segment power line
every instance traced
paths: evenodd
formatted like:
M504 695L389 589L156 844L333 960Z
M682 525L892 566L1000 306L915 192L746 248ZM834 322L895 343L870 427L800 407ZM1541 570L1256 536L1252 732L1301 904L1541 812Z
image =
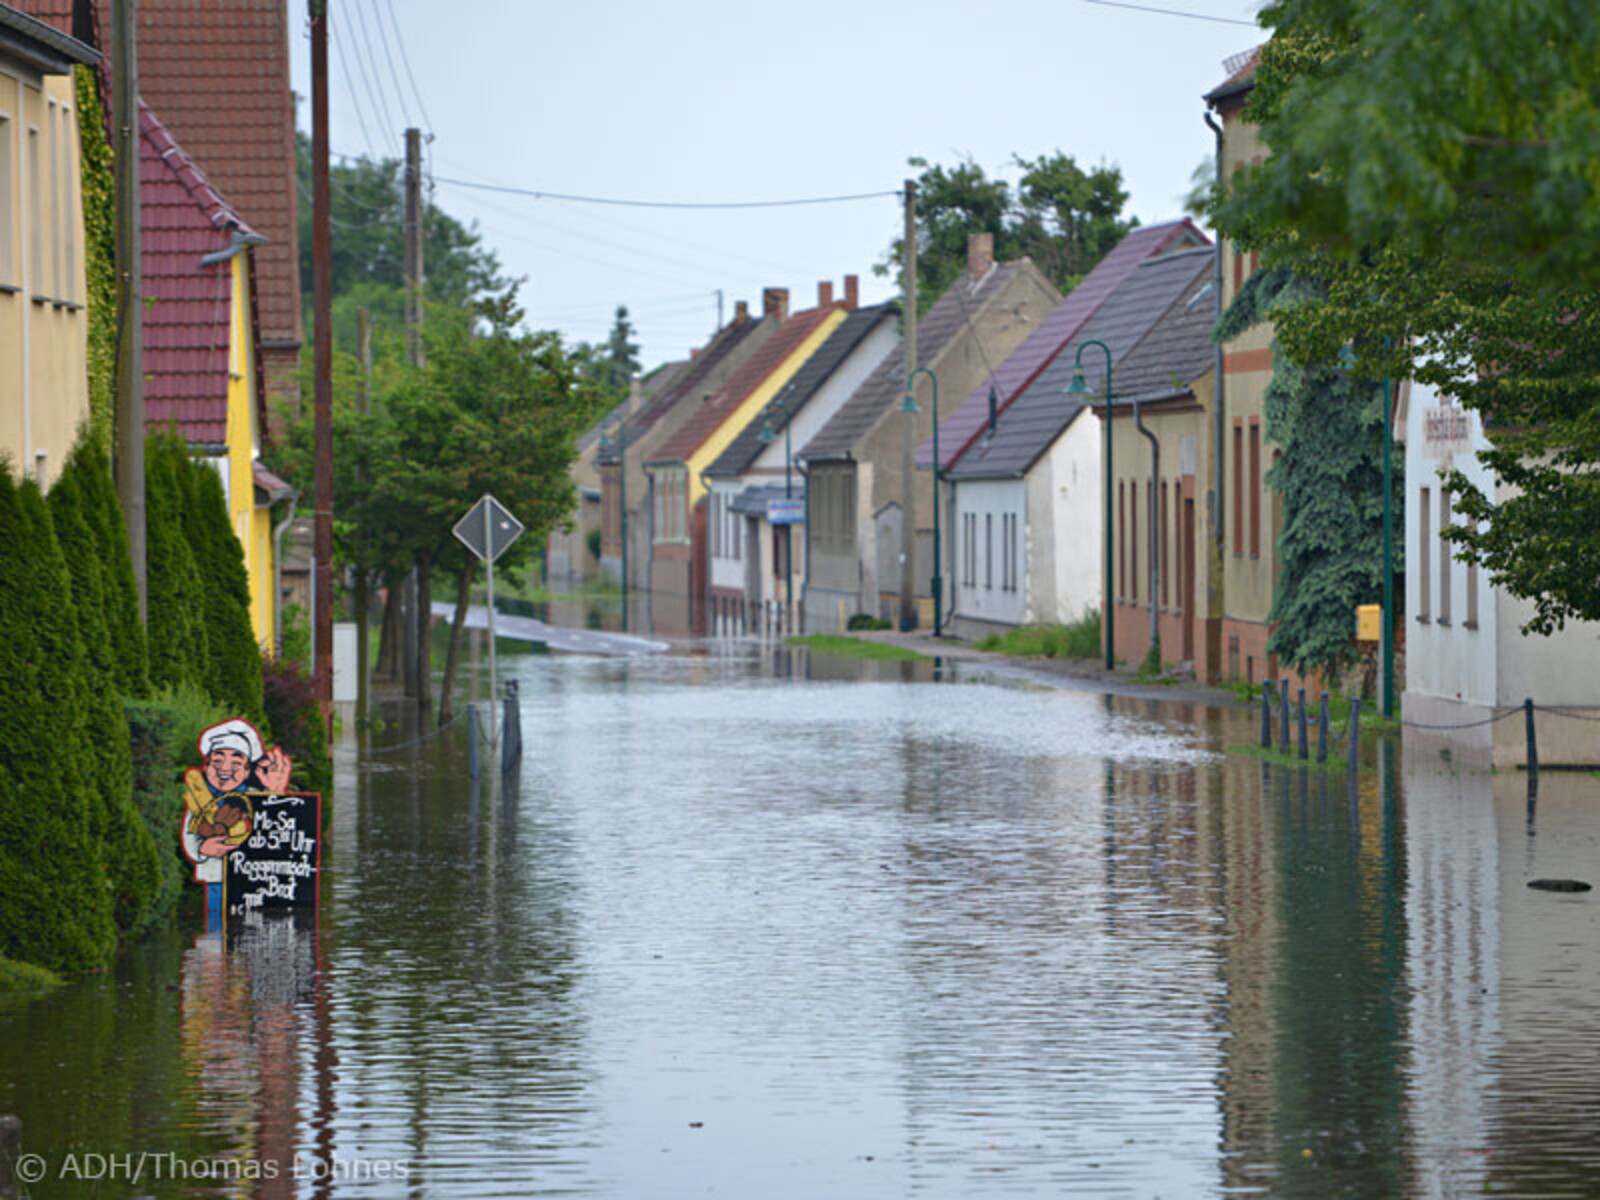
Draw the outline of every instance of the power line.
M399 77L390 48L381 10L378 9L376 0L372 0L374 24L378 27L379 36L396 94L397 102L401 107L409 125L409 108L405 101L404 91L400 83Z
M1244 26L1257 29L1261 28L1255 22L1207 14L1163 8L1127 2L1123 0L1083 0L1084 3L1189 19Z
M898 190L778 200L714 202L657 201L600 197L544 191L435 176L436 182L472 189L522 195L540 199L629 207L676 209L747 209L801 206L848 202L901 196Z
M381 111L382 118L387 128L394 131L397 127L387 107L387 102L382 85L382 78L378 71L376 58L372 51L370 38L363 10L359 4L354 4L351 9L360 25L361 40L366 50L367 59L371 67L372 81L368 82L369 89L375 93L375 107ZM366 68L363 64L363 79L366 80ZM361 54L357 53L358 64ZM377 82L374 88L373 81Z
M364 142L367 146L369 154L376 158L376 151L366 125L359 99L354 84L354 78L348 66L341 38L335 36L331 38L339 56L344 80L351 99ZM330 23L330 35L334 31Z
M392 0L387 0L391 23L395 31L395 38L407 76L423 117L424 123L431 137L433 131L432 124L414 77L401 33L399 23L395 17Z

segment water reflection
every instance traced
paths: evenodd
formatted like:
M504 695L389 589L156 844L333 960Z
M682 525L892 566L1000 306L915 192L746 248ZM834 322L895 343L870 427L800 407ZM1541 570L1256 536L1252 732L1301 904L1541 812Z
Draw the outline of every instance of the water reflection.
M1600 965L1590 898L1527 890L1534 876L1587 877L1600 847L1595 780L1546 775L1532 827L1521 778L1453 771L1436 757L1379 753L1349 794L1343 770L1284 769L1223 750L1252 739L1254 713L974 681L961 663L856 664L767 643L702 643L650 659L517 658L526 757L517 776L471 783L455 732L388 756L341 747L319 925L264 918L222 939L174 931L46 1002L0 1007L0 1110L20 1113L32 1152L147 1150L231 1162L340 1164L341 1172L223 1182L212 1193L242 1196L677 1196L707 1190L757 1196L1046 1195L1590 1195L1599 1162L1588 1119L1600 1033L1585 1017ZM355 1164L402 1163L405 1181L360 1176ZM424 732L397 721L376 740L398 744ZM197 1186L160 1181L140 1193L191 1196ZM56 1183L35 1186L33 1196L96 1194Z

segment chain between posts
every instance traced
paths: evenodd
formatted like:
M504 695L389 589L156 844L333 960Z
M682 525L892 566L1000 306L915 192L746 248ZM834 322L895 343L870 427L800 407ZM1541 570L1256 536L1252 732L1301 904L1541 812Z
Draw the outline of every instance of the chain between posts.
M404 742L373 748L367 752L372 755L388 754L419 745L441 735L464 719L464 712L458 712L451 720L431 731L417 738Z

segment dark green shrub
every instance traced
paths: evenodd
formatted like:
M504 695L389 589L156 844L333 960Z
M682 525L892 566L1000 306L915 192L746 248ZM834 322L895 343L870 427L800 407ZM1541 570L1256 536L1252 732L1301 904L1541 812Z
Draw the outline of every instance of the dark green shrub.
M98 547L106 629L111 645L111 658L117 690L130 697L148 694L149 680L145 631L139 615L137 589L130 557L126 527L107 454L91 443L82 443L74 450L64 473L74 474L80 509Z
M312 679L298 663L283 659L264 659L262 663L265 703L276 741L291 758L293 765L291 780L294 790L323 793L325 814L332 789L332 769L325 730Z
M151 686L171 689L186 684L205 686L209 651L204 614L204 584L183 521L184 475L188 468L187 445L173 433L147 438L146 469L148 659Z
M94 755L84 753L104 731L91 729L85 712L91 681L86 678L68 572L55 538L45 500L31 481L18 488L6 464L0 468L0 639L0 779L0 955L58 970L76 971L103 965L115 945L112 900L98 839L105 813L96 790L111 785L99 778Z
M601 559L602 547L602 531L596 527L588 530L585 536L585 542L591 557L597 562Z
M852 615L847 622L847 629L852 631L863 630L886 630L892 628L892 622L874 616L865 612L859 612Z

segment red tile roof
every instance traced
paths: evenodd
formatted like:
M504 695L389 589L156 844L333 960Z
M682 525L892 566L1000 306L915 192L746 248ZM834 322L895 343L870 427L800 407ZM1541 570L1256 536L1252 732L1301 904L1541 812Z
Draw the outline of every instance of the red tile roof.
M723 388L706 400L651 457L650 463L686 462L743 403L817 328L831 313L848 310L843 301L796 313L787 318L759 349L729 377Z
M146 421L152 430L174 424L190 444L219 446L226 441L229 337L231 312L231 272L228 262L202 266L201 258L229 247L233 233L253 233L221 195L142 100L140 106L142 277Z

